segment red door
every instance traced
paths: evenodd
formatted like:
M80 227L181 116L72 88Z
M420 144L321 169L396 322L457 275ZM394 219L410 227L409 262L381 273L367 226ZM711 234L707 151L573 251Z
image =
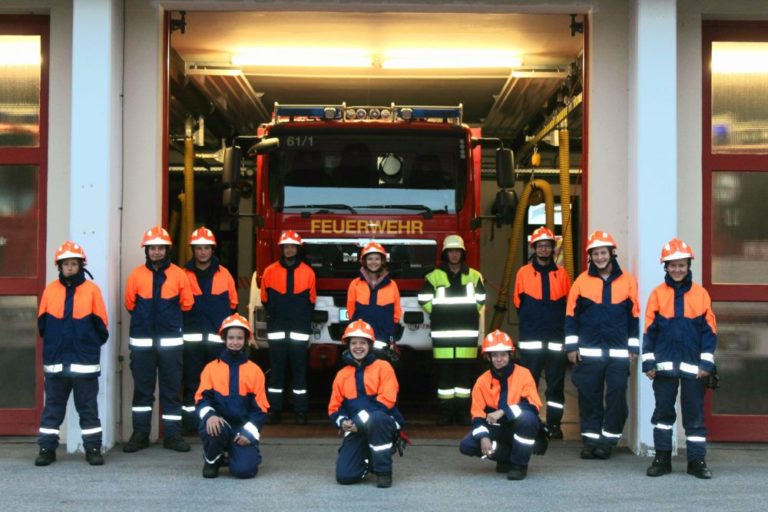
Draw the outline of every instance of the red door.
M768 22L725 22L709 21L703 23L703 144L702 148L704 233L703 262L704 283L712 295L718 328L718 347L715 358L721 378L721 388L708 396L706 409L710 440L716 441L768 441L768 288L768 104L765 100L768 95Z
M48 71L48 36L49 18L45 16L0 16L0 390L0 435L28 435L36 433L42 406L42 374L39 362L41 344L36 331L37 305L45 283L45 228L47 167Z

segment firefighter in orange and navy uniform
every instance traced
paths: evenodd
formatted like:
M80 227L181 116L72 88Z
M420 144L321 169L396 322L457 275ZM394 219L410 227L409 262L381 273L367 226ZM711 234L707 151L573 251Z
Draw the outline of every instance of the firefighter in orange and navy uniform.
M396 405L399 386L394 370L388 362L377 358L373 351L375 335L372 327L363 320L355 320L348 325L342 337L348 347L342 356L346 366L339 371L334 380L328 410L331 422L345 434L336 465L336 481L341 484L352 484L361 481L370 470L377 475L377 486L383 488L392 487L392 456L393 442L398 436L404 425L404 420Z
M123 452L130 453L148 447L155 387L158 380L164 439L163 447L182 453L191 449L181 435L182 410L179 395L182 379L183 340L182 335L182 312L192 309L194 301L188 280L183 270L169 261L169 249L172 243L167 231L158 225L145 232L141 244L145 251L146 262L132 271L127 280L125 294L125 306L131 315L129 334L130 366L134 382L132 409L133 432L130 439L123 447Z
M639 311L636 279L620 268L616 259L617 246L612 236L604 231L596 231L589 236L586 249L589 259L588 270L579 275L570 291L566 311L566 350L570 362L574 364L572 380L578 390L579 400L580 427L584 445L580 455L585 459L607 459L620 438L628 415L626 392L631 363L636 360L639 349Z
M261 292L261 299L266 311L267 335L269 342L270 374L267 392L272 409L269 415L269 423L275 424L281 421L286 362L290 362L292 377L293 405L296 424L306 424L309 405L306 374L308 343L311 331L311 320L316 298L316 284L314 271L302 260L301 249L303 242L296 232L289 230L282 233L278 243L281 253L281 258L266 268L262 277Z
M104 461L101 451L102 445L102 430L98 412L97 398L99 385L101 347L108 339L108 320L103 298L98 286L85 278L86 256L81 246L68 240L57 249L54 260L60 271L58 279L50 283L43 292L38 312L38 329L43 341L43 370L45 378L45 404L39 431L39 454L35 461L36 466L47 466L56 460L56 450L59 444L59 428L65 416L67 403L70 393L74 394L74 402L79 416L81 432L87 460L91 465L102 465Z
M560 427L564 408L564 380L567 361L563 348L566 300L570 289L570 279L564 268L554 263L555 236L547 227L540 227L533 232L530 243L535 252L528 264L519 269L516 278L513 298L520 322L520 337L518 343L520 356L519 363L530 370L537 384L543 369L546 376L547 423L551 439L562 439L563 434Z
M193 257L187 263L184 270L189 281L194 300L194 304L191 310L184 313L183 384L183 397L182 410L185 429L197 431L198 418L195 412L195 393L199 385L200 374L207 363L217 358L223 350L224 345L218 333L219 327L225 318L237 310L238 298L234 280L229 271L221 265L213 252L216 242L213 231L201 226L192 232L189 242L193 250Z
M643 340L642 369L653 382L656 406L651 420L654 426L655 459L647 471L647 476L660 476L671 472L672 433L676 418L675 405L679 386L681 399L681 407L685 432L688 464L687 472L697 478L708 479L713 475L706 464L706 429L704 421L704 409L705 383L714 369L714 355L716 347L716 322L709 295L705 289L692 281L691 261L694 257L690 246L678 239L673 239L662 248L661 259L666 272L665 282L654 289L649 297L645 319L645 331Z
M542 406L534 379L528 369L513 362L514 345L510 337L498 329L485 336L482 345L482 352L491 367L477 379L472 390L472 431L461 441L460 450L464 455L482 457L496 461L496 472L507 473L508 480L521 480L526 477L528 464L541 428L538 412Z
M399 288L388 272L387 263L387 254L382 245L374 241L370 241L363 248L360 255L361 264L360 276L354 279L348 287L347 302L347 312L350 320L364 319L374 330L376 339L374 345L374 351L378 354L384 354L394 343L395 332L402 316Z
M197 413L200 419L199 432L202 441L204 459L203 478L216 478L224 457L224 452L228 453L230 474L238 478L252 478L256 476L261 459L259 448L260 432L265 422L269 405L265 392L265 378L261 369L248 358L247 348L252 336L252 328L245 318L235 313L222 321L219 334L224 341L225 347L219 358L207 364L200 378L200 386L196 393Z

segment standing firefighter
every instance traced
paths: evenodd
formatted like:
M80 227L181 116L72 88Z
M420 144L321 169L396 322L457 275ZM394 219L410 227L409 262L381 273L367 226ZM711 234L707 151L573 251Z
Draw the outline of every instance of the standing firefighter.
M387 265L387 253L383 246L375 241L370 241L363 247L360 257L361 262L360 277L355 278L348 287L347 300L347 308L349 319L353 321L360 319L368 323L373 329L375 334L374 351L379 355L390 356L390 349L394 350L394 335L402 315L399 288L389 273Z
M694 257L690 246L678 239L673 239L662 248L661 259L666 272L665 282L654 289L649 297L646 313L642 360L643 371L652 380L656 404L652 418L656 456L652 464L647 470L647 476L660 476L671 472L672 431L676 420L675 402L680 388L683 425L685 430L688 465L687 472L697 478L708 479L713 475L706 465L706 430L704 422L704 401L706 382L714 370L714 354L716 347L716 323L709 295L705 289L692 281L691 261Z
M222 352L224 344L218 333L218 329L225 318L237 310L238 299L234 280L228 270L220 264L213 252L216 242L213 232L205 227L200 227L192 232L189 242L193 250L193 257L184 267L194 299L194 304L191 310L184 313L183 386L183 402L182 406L185 428L189 431L197 432L198 417L195 413L195 393L199 385L201 372L207 363L217 358Z
M293 403L296 424L307 424L308 401L306 372L308 344L311 331L311 319L316 299L316 288L314 271L301 258L302 239L292 229L282 233L278 243L281 251L281 258L266 268L262 277L261 300L265 307L267 319L267 333L269 344L270 368L268 395L272 409L268 421L273 424L280 423L282 413L286 363L290 361L293 392Z
M248 321L239 314L233 314L222 321L219 333L226 347L220 354L219 358L207 364L200 378L200 386L196 393L197 413L200 418L199 433L202 441L204 459L203 478L216 478L223 461L225 452L229 454L229 474L238 478L252 478L256 476L261 459L259 448L260 432L266 420L266 414L269 406L265 394L265 378L261 369L248 358L248 345L252 337L252 329Z
M67 403L70 393L74 394L74 401L80 420L81 433L88 463L92 465L102 465L104 461L101 451L102 445L102 430L98 412L97 398L99 386L98 379L100 372L100 348L108 340L107 315L101 292L97 285L85 278L86 257L82 247L68 240L57 249L54 261L59 269L59 278L47 286L43 293L39 307L38 328L43 341L43 370L45 377L45 404L39 431L39 454L35 461L36 466L47 466L56 460L56 452L59 442L59 428L65 416Z
M570 279L564 268L554 263L555 236L547 227L540 227L533 232L530 243L535 252L528 264L520 268L516 277L514 293L514 302L517 309L520 322L520 339L518 346L520 353L520 364L530 370L537 384L543 370L546 376L547 422L551 438L561 439L563 435L560 427L564 408L564 379L567 360L563 349L565 312L567 298L570 287Z
M528 463L541 429L538 413L542 405L538 393L536 384L527 368L514 364L512 358L514 347L512 340L507 334L497 329L486 336L482 345L482 352L490 368L477 379L473 388L471 409L473 430L461 441L460 450L465 455L483 457L496 461L496 472L507 473L508 480L523 480L527 474Z
M160 225L145 231L141 244L145 251L146 263L133 270L126 283L125 306L131 315L129 335L130 366L134 382L132 409L133 432L129 440L123 447L123 452L130 453L148 447L155 388L158 379L162 422L164 437L163 444L165 448L181 452L190 451L190 446L181 435L182 410L179 395L182 379L183 340L182 335L182 312L191 310L194 301L187 278L183 270L169 261L169 249L172 244L169 234Z
M430 314L433 352L438 375L439 425L448 425L455 420L462 425L470 425L469 411L473 364L477 357L480 312L486 299L482 276L478 271L467 266L465 262L466 252L464 241L459 235L449 235L444 240L442 250L442 264L427 275L425 284L418 296L419 302L425 311Z
M576 279L569 293L566 315L566 350L570 362L574 365L572 380L579 393L580 428L584 444L581 454L582 459L608 459L621 436L628 414L626 391L631 362L635 362L639 351L639 309L637 295L637 284L634 277L620 268L616 259L616 244L612 236L605 232L596 231L589 236L587 247L590 267Z
M338 372L333 382L328 411L331 422L345 434L336 465L336 481L341 484L352 484L361 481L370 470L377 475L377 487L387 488L392 486L392 455L394 444L399 440L404 421L396 405L399 386L394 370L388 362L377 358L372 351L375 336L372 327L361 319L350 323L345 330L342 340L349 346L342 356L346 366Z

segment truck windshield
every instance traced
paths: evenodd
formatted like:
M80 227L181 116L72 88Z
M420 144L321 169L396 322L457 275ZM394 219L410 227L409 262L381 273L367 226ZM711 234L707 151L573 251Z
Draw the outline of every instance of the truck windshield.
M278 210L314 213L380 213L414 215L454 213L462 208L467 186L467 151L465 139L458 133L438 133L421 130L397 131L304 130L282 131L276 128L271 135L280 138L280 149L269 155L269 187L272 206Z

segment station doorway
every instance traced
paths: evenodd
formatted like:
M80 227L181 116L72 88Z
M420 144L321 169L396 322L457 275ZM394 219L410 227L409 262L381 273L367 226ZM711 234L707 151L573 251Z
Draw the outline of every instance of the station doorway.
M535 14L276 12L231 12L190 11L168 13L166 118L168 127L168 146L164 170L166 222L179 249L188 231L203 224L214 231L219 241L216 254L237 279L241 313L246 314L257 253L258 220L254 218L257 163L247 161L237 185L240 193L239 215L230 215L222 202L222 174L223 148L242 135L256 135L260 125L271 121L275 103L313 105L463 105L463 122L481 131L484 137L497 137L515 152L517 172L516 195L532 180L544 180L559 197L562 153L559 128L567 124L567 151L574 247L578 248L586 204L581 199L583 163L583 135L581 102L585 60L582 16ZM481 216L477 226L480 242L480 266L489 293L486 322L496 302L511 232L509 212L496 209L498 187L493 174L493 154L484 154L478 191ZM405 350L399 372L402 407L418 421L433 423L437 404L431 350ZM324 419L334 366L320 366L310 370L311 419ZM185 182L185 139L192 139L193 220L184 220ZM441 53L433 53L430 60L393 69L385 63L396 56L406 57L441 48L453 49L454 57L436 65ZM368 62L356 67L339 60L320 65L308 61L287 62L303 53L322 59L341 49L351 50L341 56L369 56ZM543 223L540 190L535 193L524 223L526 236ZM517 318L511 309L501 326L516 338ZM264 369L268 368L267 350L255 350L253 356ZM516 249L518 262L529 256L525 238ZM576 423L575 394L570 390L571 421ZM182 265L190 255L185 254L178 259ZM460 66L462 51L469 55ZM255 60L245 61L249 51ZM484 368L478 360L477 374ZM564 226L557 224L558 235Z

